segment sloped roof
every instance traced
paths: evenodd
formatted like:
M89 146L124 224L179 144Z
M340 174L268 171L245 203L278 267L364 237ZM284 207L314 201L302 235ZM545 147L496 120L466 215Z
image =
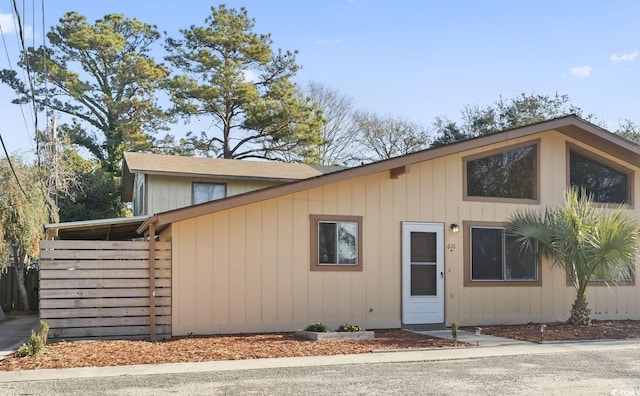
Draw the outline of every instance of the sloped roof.
M44 226L47 231L51 230L56 232L56 239L69 240L130 240L139 236L136 230L149 216L137 216L135 217L129 217L102 219L48 224Z
M584 120L574 115L570 115L467 140L417 152L332 173L230 197L223 199L155 214L147 219L137 231L142 233L147 231L152 222L158 231L168 224L211 213L257 202L346 180L389 170L391 177L407 172L410 165L424 161L514 139L552 130L559 132L597 148L640 168L640 146Z
M133 199L133 193L134 173L145 174L232 179L245 179L287 182L309 178L340 169L336 167L319 167L296 163L284 163L264 161L237 160L154 154L130 152L125 152L123 162L122 181L124 188L122 195L122 200L127 203Z

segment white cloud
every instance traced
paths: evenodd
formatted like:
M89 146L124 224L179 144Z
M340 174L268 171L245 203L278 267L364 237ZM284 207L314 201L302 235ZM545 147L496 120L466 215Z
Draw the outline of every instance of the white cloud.
M316 41L316 45L321 46L334 46L340 44L342 41L341 37L337 39L329 40L322 39Z
M570 69L570 74L574 77L579 79L586 78L590 76L592 72L592 68L589 66L577 66L579 67L574 67Z
M14 18L13 14L8 14L0 13L0 25L4 34L17 34L17 27L18 25ZM31 26L23 26L24 32L24 36L25 40L33 38L33 30Z
M13 33L15 30L16 25L14 23L14 19L12 14L8 14L0 13L0 25L2 29L3 33Z
M624 62L635 61L639 54L637 50L632 52L620 54L621 55L613 54L610 56L610 60L617 63Z

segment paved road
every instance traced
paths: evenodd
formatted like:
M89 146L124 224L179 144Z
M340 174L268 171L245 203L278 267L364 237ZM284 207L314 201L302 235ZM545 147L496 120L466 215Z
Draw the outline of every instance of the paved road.
M164 394L213 395L249 394L254 395L346 394L351 395L430 395L453 394L494 395L500 394L529 395L534 394L557 395L596 394L619 395L640 395L640 346L632 345L624 348L584 351L488 357L419 362L373 363L218 371L59 379L36 381L0 382L0 395L90 395L94 394L143 396Z

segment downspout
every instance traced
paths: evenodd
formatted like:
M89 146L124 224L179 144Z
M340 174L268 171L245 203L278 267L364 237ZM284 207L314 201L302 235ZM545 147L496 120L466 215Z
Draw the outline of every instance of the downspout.
M150 309L149 313L150 317L150 337L152 341L156 341L156 313L155 290L155 223L151 222L149 225L149 305Z

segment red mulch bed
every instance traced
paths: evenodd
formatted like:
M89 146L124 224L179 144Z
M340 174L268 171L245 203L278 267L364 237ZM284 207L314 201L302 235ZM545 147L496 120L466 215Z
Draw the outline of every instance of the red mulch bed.
M159 342L114 340L61 342L47 345L45 352L41 356L20 358L8 357L0 362L0 370L9 371L18 370L68 368L75 367L97 367L123 365L213 361L284 357L333 355L369 353L373 350L389 350L438 348L455 346L453 342L401 330L375 330L375 339L364 341L313 341L300 338L291 333L255 334L196 337L182 337ZM640 321L625 320L621 321L594 321L591 326L574 326L563 323L546 323L544 341L555 341L640 338ZM532 342L540 342L540 324L531 323L523 325L482 326L482 333L497 336ZM461 330L475 331L475 327L462 327Z
M576 326L559 322L551 323L547 323L544 332L544 341L561 341L584 340L615 339L619 339L640 338L640 321L626 320L620 321L593 321L591 326ZM480 326L483 334L496 336L531 342L541 342L540 324L530 323L523 325ZM475 327L464 327L460 329L475 332Z
M449 347L455 345L450 341L399 330L375 330L374 340L358 341L313 341L300 338L291 333L255 334L201 337L182 337L160 342L116 340L60 342L47 345L45 352L41 356L20 358L10 357L0 361L0 370L8 371L15 370L46 369L84 367L190 362L195 362L283 357L313 356L368 353L374 350L416 349Z

